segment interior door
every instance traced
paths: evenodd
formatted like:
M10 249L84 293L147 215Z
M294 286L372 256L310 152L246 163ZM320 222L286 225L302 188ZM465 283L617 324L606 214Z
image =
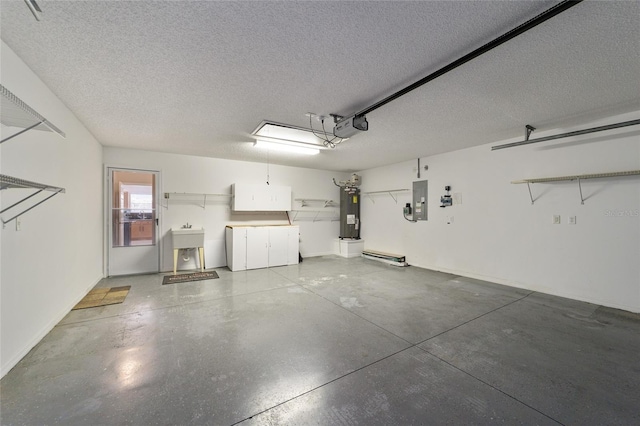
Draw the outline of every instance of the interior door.
M159 172L142 170L108 168L109 209L108 220L109 224L108 229L109 238L107 274L110 276L132 274L159 272L158 219L158 190Z

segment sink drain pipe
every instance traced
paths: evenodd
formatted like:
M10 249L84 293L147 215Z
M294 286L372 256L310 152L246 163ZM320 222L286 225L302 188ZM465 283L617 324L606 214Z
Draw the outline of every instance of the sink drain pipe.
M183 248L182 250L181 248L182 254L182 260L186 262L190 260L190 250L192 249Z

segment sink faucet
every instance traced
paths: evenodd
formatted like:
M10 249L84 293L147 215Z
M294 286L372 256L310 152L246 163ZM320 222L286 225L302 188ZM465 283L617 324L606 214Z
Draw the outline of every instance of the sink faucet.
M191 229L191 225L189 225L188 221L185 226L184 224L182 227L184 229Z

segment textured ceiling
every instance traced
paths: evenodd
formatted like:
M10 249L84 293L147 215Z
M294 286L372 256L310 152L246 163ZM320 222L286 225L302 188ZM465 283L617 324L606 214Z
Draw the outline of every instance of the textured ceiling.
M67 105L103 145L261 162L267 161L266 153L253 147L249 135L263 119L308 127L307 113L351 115L445 65L554 5L552 1L297 2L101 1L41 1L42 20L37 22L22 0L0 2L1 37ZM339 171L359 170L524 135L525 123L544 131L562 123L640 109L640 1L585 1L513 40L367 115L370 131L356 135L333 150L309 157L271 152L268 160L274 163Z

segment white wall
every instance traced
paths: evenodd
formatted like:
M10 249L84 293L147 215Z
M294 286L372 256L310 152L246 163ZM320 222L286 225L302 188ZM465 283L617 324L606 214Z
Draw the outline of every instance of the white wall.
M160 193L170 192L214 194L230 194L232 183L267 183L267 168L266 164L115 148L104 147L104 162L107 167L134 168L161 171ZM230 208L230 199L208 197L206 208L202 208L203 198L160 200L167 208L160 208L161 220L160 236L162 246L161 271L173 270L173 259L170 229L188 223L196 227L205 227L205 263L207 267L226 266L224 242L225 226L229 224L288 224L285 213L233 213ZM348 175L341 173L274 165L269 165L269 180L271 185L292 186L293 198L306 198L339 200L339 188L333 184L332 179L343 180ZM300 227L300 250L303 257L333 254L333 240L339 235L339 221L306 221L293 222ZM192 252L191 260L184 262L180 257L177 269L192 269L197 266ZM299 208L301 204L294 202L294 209Z
M428 171L423 170L421 180L429 180L428 222L409 223L402 218L402 206L411 200L410 192L399 194L397 205L388 195L375 196L375 204L364 198L362 206L362 234L366 248L404 254L409 264L624 309L640 313L640 176L582 181L582 188L586 201L581 205L577 182L565 182L531 185L536 204L531 203L526 185L510 184L511 180L640 169L640 130L634 127L491 152L490 146L523 139L510 140L421 159L422 165L428 165ZM364 192L410 187L416 177L417 160L362 171ZM532 138L639 118L636 112L585 124L576 128L559 128L550 132L534 134ZM462 204L439 208L445 185L450 185L453 193L461 194ZM552 224L552 215L561 215L561 225ZM568 224L569 216L577 216L577 225Z
M1 305L0 348L1 374L5 374L102 278L102 223L103 219L101 175L102 147L65 106L15 54L5 43L1 44L1 84L66 133L66 140L51 132L32 130L0 145L1 156L0 173L24 179L66 188L66 193L55 197L20 217L22 230L17 231L15 222L10 223L1 231L0 278L0 301ZM24 190L11 189L2 191L2 204L5 208L20 196L26 194ZM2 126L1 133L3 138L15 133L21 129ZM8 212L2 215L6 219L10 217Z

